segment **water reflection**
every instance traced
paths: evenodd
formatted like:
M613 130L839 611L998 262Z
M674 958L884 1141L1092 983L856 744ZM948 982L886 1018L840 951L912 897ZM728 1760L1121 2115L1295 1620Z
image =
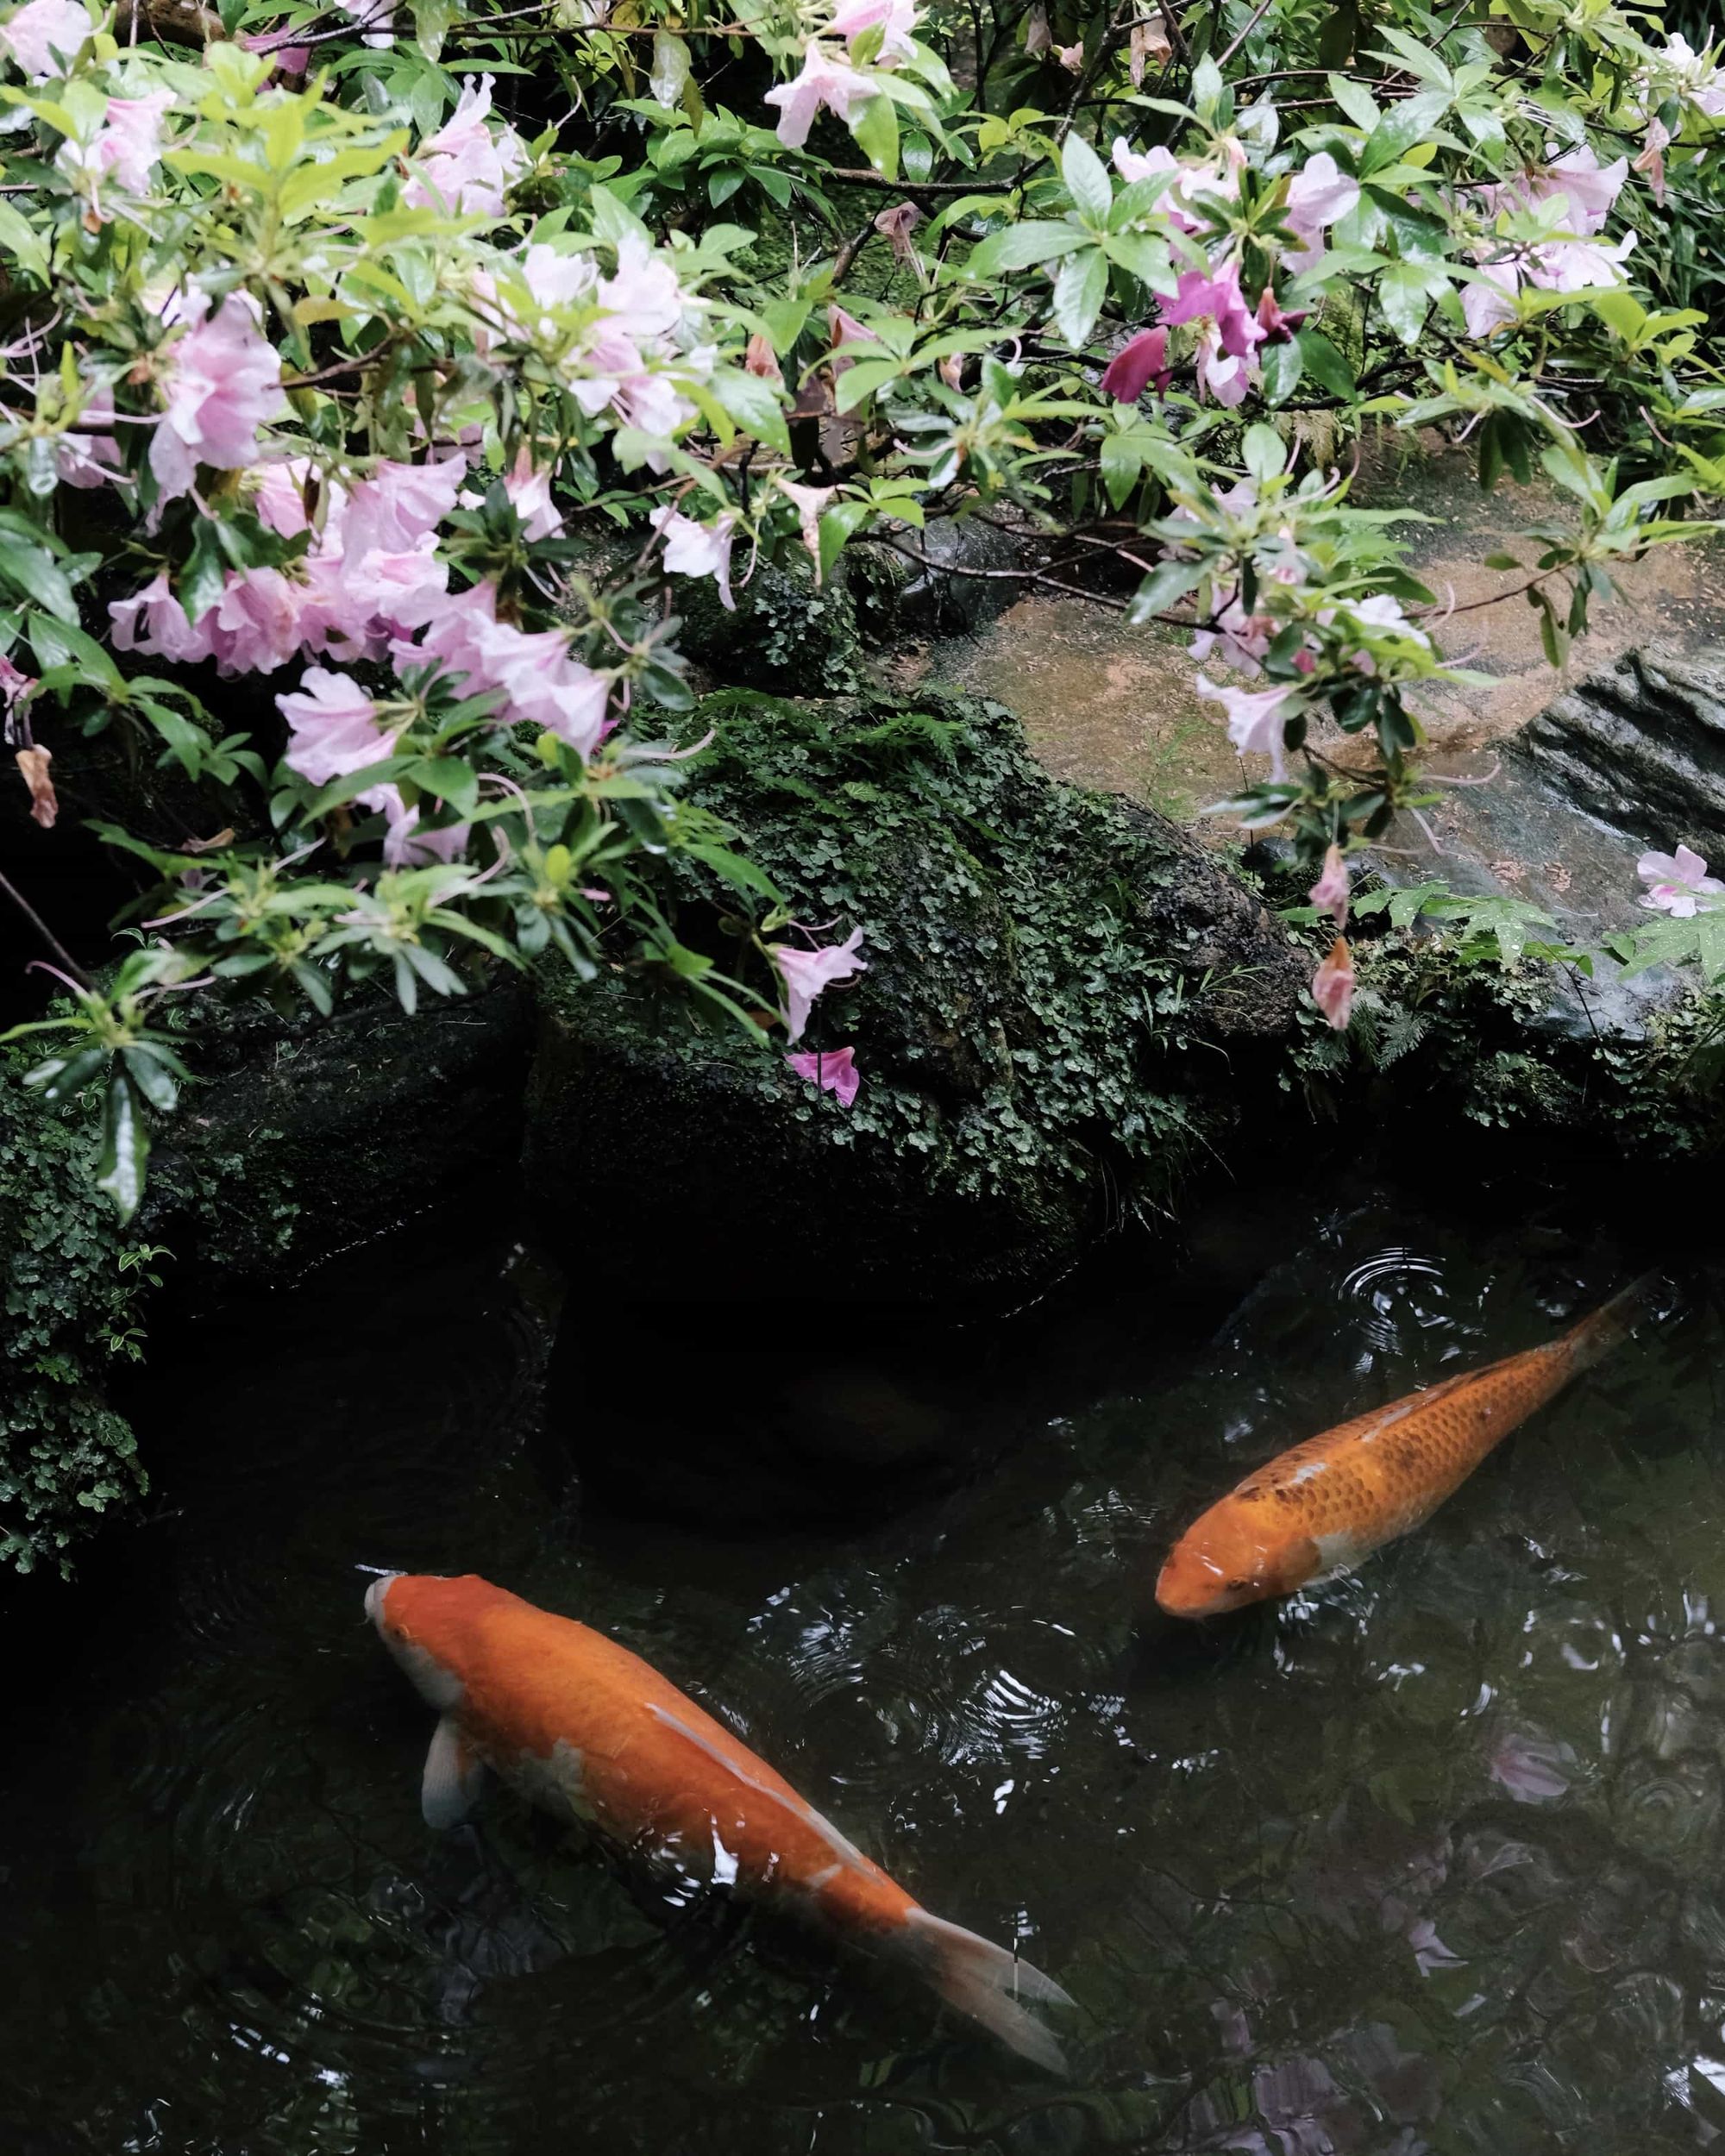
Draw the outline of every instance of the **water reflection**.
M1157 1630L1148 1589L1171 1535L1257 1460L1430 1377L1546 1338L1629 1274L1634 1255L1536 1212L1494 1231L1377 1200L1304 1221L1209 1332L1151 1323L1138 1289L1048 1323L1026 1364L955 1367L936 1390L894 1373L797 1377L810 1416L865 1413L846 1472L865 1476L948 1438L996 1464L961 1487L906 1481L894 1511L728 1538L558 1511L534 1466L538 1363L492 1254L420 1239L203 1344L198 1379L224 1402L226 1436L188 1470L89 1639L41 1651L0 1792L0 2141L10 2152L153 2150L210 2156L528 2156L577 2147L733 2156L910 2156L954 2146L1014 2156L1238 2150L1260 2156L1492 2156L1543 2148L1688 2151L1725 2133L1725 1507L1712 1370L1724 1342L1705 1293L1520 1431L1423 1532L1345 1579L1208 1634ZM361 1564L481 1571L612 1632L699 1697L934 1909L1023 1949L1080 2001L1064 2085L929 2016L919 1996L808 1946L693 1881L643 1877L494 1796L473 1827L434 1838L417 1813L427 1722L360 1619ZM1000 1460L999 1431L1034 1416L1034 1434Z

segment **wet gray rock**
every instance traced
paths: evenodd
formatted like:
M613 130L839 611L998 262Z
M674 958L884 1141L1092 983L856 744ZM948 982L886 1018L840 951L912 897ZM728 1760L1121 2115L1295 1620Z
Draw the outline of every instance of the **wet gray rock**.
M1725 650L1715 647L1690 655L1654 646L1630 651L1612 668L1584 680L1529 723L1508 747L1515 762L1559 789L1570 808L1667 851L1679 838L1706 850L1725 845Z
M1607 937L1647 924L1634 862L1647 844L1668 851L1680 840L1716 858L1725 852L1725 648L1687 654L1653 646L1636 649L1567 690L1493 753L1488 770L1477 769L1481 759L1434 759L1443 798L1421 824L1403 818L1392 835L1396 849L1374 861L1387 881L1410 885L1440 877L1459 893L1518 897L1540 907L1556 923L1554 936L1578 949L1597 952ZM1695 984L1660 967L1624 981L1608 956L1589 977L1577 968L1548 968L1549 1003L1530 1023L1534 1031L1578 1040L1644 1038L1649 1018Z

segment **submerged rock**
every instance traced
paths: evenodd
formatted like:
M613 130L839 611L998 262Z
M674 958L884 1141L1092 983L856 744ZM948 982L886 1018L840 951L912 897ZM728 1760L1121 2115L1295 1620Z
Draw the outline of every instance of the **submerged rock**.
M742 828L750 851L785 891L794 920L862 931L869 972L822 1000L803 1050L856 1045L862 1089L849 1110L785 1068L782 1041L764 1049L734 1028L693 1034L681 1003L644 976L617 975L591 988L547 982L525 1144L528 1190L546 1223L598 1218L611 1281L628 1292L651 1292L674 1250L679 1276L723 1299L789 1298L832 1307L998 1308L1041 1291L1126 1212L1167 1201L1194 1153L1270 1073L1251 1052L1292 1032L1308 968L1279 924L1214 857L1157 815L1056 783L1028 755L1015 719L1000 705L936 693L911 711L869 698L797 704L728 692L707 699L688 724L717 745L693 770L693 798Z

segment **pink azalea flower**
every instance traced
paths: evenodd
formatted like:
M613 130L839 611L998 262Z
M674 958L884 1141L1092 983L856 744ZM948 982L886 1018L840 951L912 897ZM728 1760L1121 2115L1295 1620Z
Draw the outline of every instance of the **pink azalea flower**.
M393 43L394 8L392 0L336 0L341 13L364 28L363 44L375 49L386 48Z
M856 40L870 28L881 27L885 34L876 60L882 63L913 57L913 35L918 22L914 0L845 0L831 20L831 33L845 39L849 47L854 47Z
M164 91L137 98L110 97L104 122L86 147L68 138L62 142L54 161L70 175L89 174L93 198L103 179L111 177L124 193L146 193L160 153L160 130L163 114L173 105L172 92Z
M415 551L453 511L468 472L466 459L458 454L441 461L411 464L380 460L371 476L354 486L338 527L343 552L358 557L373 549L398 552Z
M1700 909L1697 902L1701 896L1725 894L1725 883L1706 875L1707 862L1686 846L1679 843L1673 856L1649 851L1638 860L1637 874L1649 887L1640 901L1644 907L1669 912L1676 918L1693 918Z
M9 53L17 66L34 82L60 74L61 61L71 62L95 28L85 8L74 0L28 0L27 4L16 9L0 28L0 48Z
M1555 160L1549 167L1527 172L1518 184L1530 203L1561 197L1566 202L1568 229L1579 236L1590 236L1600 232L1628 177L1628 161L1625 155L1602 167L1591 145L1585 145Z
M727 611L734 611L729 577L735 513L726 512L708 528L668 507L656 513L651 523L665 538L664 565L668 573L690 576L712 576L722 604Z
M193 664L211 656L208 628L191 626L164 573L159 573L151 583L130 599L110 602L112 644L118 649ZM213 624L213 608L204 617L204 624Z
M310 46L294 43L291 29L270 32L242 34L236 41L244 50L267 54L273 63L269 81L292 77L303 77L306 72L312 55Z
M1308 893L1308 900L1314 907L1330 913L1339 931L1346 927L1349 909L1351 882L1339 848L1333 844L1327 850L1321 873Z
M316 787L383 761L392 753L392 737L378 727L376 705L350 677L316 667L306 667L298 692L279 694L275 699L293 735L285 757L289 768Z
M1195 369L1199 386L1226 409L1236 409L1244 400L1251 384L1254 362L1246 357L1229 355L1224 349L1216 325L1207 321L1201 331L1195 356Z
M675 328L688 305L671 263L656 254L645 237L630 232L618 241L617 273L599 282L598 298L600 305L619 319L629 337L637 342L668 335Z
M250 505L261 523L281 537L292 537L308 529L310 521L305 504L305 487L312 468L309 459L299 457L273 460L254 468L247 476ZM337 489L338 505L330 511L334 521L345 498Z
M856 956L862 933L858 927L844 944L808 950L777 944L767 946L768 955L778 968L786 988L787 1041L794 1044L804 1032L812 1003L828 985L853 977L866 969L866 962Z
M1537 288L1566 291L1624 283L1622 265L1636 243L1636 235L1632 232L1613 245L1593 239L1550 241L1521 250L1509 260L1480 265L1485 282L1470 283L1461 295L1465 318L1471 335L1480 336L1515 317L1514 297L1524 281Z
M198 626L206 626L219 671L225 675L253 672L272 672L298 655L304 635L303 618L308 596L306 586L271 567L254 567L229 573L222 597Z
M1346 939L1338 935L1329 952L1314 974L1311 987L1312 996L1330 1026L1339 1032L1348 1026L1356 980L1350 948Z
M363 805L384 814L387 822L383 856L387 868L416 868L435 861L446 862L458 858L465 852L472 828L467 822L421 830L422 812L419 805L407 806L396 784L386 782L367 790L359 797Z
M193 325L167 348L165 358L166 415L154 430L149 463L165 499L188 492L200 464L226 470L256 463L260 454L257 429L285 409L279 354L261 335L249 305L231 294L212 317L207 295L189 294L180 312Z
M1414 1951L1419 1972L1424 1976L1464 1965L1464 1959L1449 1948L1438 1934L1434 1921L1427 1917L1410 1921L1405 1934L1408 1943Z
M309 649L328 651L347 658L380 658L392 638L405 636L434 619L446 604L448 565L436 557L434 541L428 536L417 548L402 550L370 549L357 556L326 548L310 555L304 565L309 599L302 624L302 636Z
M505 723L529 723L560 737L585 758L607 733L608 683L572 655L568 636L560 631L526 632L495 618L495 587L486 582L457 596L440 609L419 645L396 644L397 664L410 664L436 656L453 672L467 676L468 693L499 693L502 699L499 718Z
M1165 328L1159 327L1138 332L1111 360L1101 378L1101 389L1117 401L1128 404L1135 404L1153 379L1159 395L1165 395L1172 377L1166 365L1168 335Z
M1253 679L1261 672L1261 663L1276 631L1275 618L1265 615L1247 616L1237 597L1233 597L1214 617L1214 626L1195 632L1189 649L1192 657L1203 661L1219 649L1220 659Z
M1237 194L1244 152L1232 141L1222 147L1222 161L1186 166L1163 145L1141 153L1132 150L1122 136L1113 144L1112 159L1122 179L1130 184L1164 172L1176 175L1158 197L1157 207L1176 229L1191 235L1208 229L1209 220L1196 206L1196 197L1207 194L1227 198Z
M492 77L486 75L477 86L469 82L462 90L455 113L445 125L421 146L417 161L419 170L404 190L404 200L417 207L444 207L467 216L502 216L507 187L526 166L525 154L518 137L508 126L494 131L487 123L491 114Z
M91 489L124 476L119 448L111 433L85 434L73 431L61 436L55 444L56 473L64 483L78 489ZM93 422L114 422L115 406L111 389L99 385L85 397L81 416Z
M779 141L787 147L800 148L805 145L816 115L825 106L847 124L856 111L877 92L871 78L841 61L815 41L807 47L801 72L792 83L780 85L766 94L765 103L781 108L776 130Z
M25 674L7 655L0 653L0 708L3 708L9 723L16 705L37 686L36 678ZM13 738L9 730L6 738Z
M552 495L552 478L549 471L535 469L530 448L523 444L511 469L504 480L505 490L514 508L525 537L530 542L559 536L565 529L562 517L555 506Z
M1313 267L1323 254L1327 229L1352 212L1358 204L1360 193L1358 183L1339 169L1332 155L1320 152L1291 181L1282 221L1302 243L1284 258L1287 266L1297 273Z
M1283 731L1286 719L1293 714L1289 707L1291 692L1279 684L1262 691L1251 692L1215 685L1201 674L1194 684L1200 697L1222 705L1226 711L1228 737L1242 753L1264 754L1270 758L1273 776L1279 779L1285 775Z
M785 1061L796 1075L835 1094L842 1106L848 1109L853 1105L860 1087L860 1075L855 1068L853 1047L848 1046L835 1050L787 1055Z

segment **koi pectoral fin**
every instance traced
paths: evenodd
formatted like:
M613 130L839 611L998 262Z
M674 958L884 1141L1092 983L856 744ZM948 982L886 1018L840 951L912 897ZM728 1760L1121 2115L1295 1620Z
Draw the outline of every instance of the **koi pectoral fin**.
M465 1822L481 1791L485 1777L484 1762L475 1754L452 1714L439 1720L426 1759L422 1783L422 1814L427 1826L441 1832Z

